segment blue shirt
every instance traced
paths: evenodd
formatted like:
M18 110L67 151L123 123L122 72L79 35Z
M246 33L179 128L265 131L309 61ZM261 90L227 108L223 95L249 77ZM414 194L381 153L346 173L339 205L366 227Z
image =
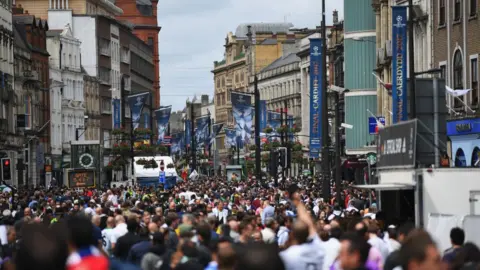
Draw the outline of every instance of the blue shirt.
M128 262L138 265L140 265L142 259L145 254L148 253L151 247L151 242L147 240L148 241L142 241L132 246L129 252L127 259Z
M274 218L275 212L275 208L270 205L269 205L262 211L261 218L262 224L265 224L266 219L269 218Z

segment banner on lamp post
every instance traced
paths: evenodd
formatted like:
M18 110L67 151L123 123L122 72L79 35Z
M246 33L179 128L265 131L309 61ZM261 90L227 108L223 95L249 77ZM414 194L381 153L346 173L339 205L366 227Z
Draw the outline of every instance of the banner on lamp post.
M322 59L322 54L323 48L322 39L316 38L312 38L310 41L310 128L309 153L311 158L319 158L322 141L321 135L322 135L321 117L322 107L322 86L324 82L322 81L323 67L321 63Z
M145 92L145 93L136 94L128 96L128 103L130 108L132 125L134 130L138 128L139 126L142 113L146 100L150 94L149 92Z
M159 109L155 110L155 114L157 125L157 129L158 135L157 144L161 144L164 140L165 135L167 130L170 117L171 113L171 106L166 106L168 107L163 107Z
M393 115L392 120L395 123L408 120L407 105L407 23L407 6L392 6L392 68L394 76L392 86L392 111ZM414 74L410 74L410 78L414 78Z
M266 100L260 100L259 107L260 105L260 132L264 132L263 131L267 126L267 109Z
M252 96L247 94L232 92L231 95L232 111L235 121L236 126L235 127L237 134L240 138L242 144L249 144L251 137L254 112L252 105Z

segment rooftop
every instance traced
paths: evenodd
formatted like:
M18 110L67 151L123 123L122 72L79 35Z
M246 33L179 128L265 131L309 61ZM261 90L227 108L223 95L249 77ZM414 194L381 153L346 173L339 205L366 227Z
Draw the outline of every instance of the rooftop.
M250 24L252 33L261 32L268 32L277 33L281 32L284 33L291 32L288 30L294 26L292 23L288 23L284 22L285 23L248 23L240 24L237 28L235 32L235 36L238 38L245 38L248 32L248 27Z
M262 70L261 72L264 72L276 69L276 68L291 64L300 61L300 57L297 56L296 52L292 53L291 53L285 56L283 56L277 59L269 65Z

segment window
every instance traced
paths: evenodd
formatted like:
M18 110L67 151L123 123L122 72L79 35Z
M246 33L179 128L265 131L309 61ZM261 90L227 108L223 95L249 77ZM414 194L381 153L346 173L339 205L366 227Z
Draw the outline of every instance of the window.
M111 113L111 101L108 99L102 99L101 106L102 113L109 114Z
M454 21L459 21L461 18L461 0L454 0Z
M463 62L462 55L460 51L461 50L456 50L455 54L454 55L453 61L454 69L453 67L454 73L454 89L464 89L463 74ZM455 98L454 106L457 107L461 107L462 105L458 98Z
M26 94L24 98L25 118L25 128L27 129L31 129L32 125L31 124L31 96L27 95Z
M148 37L147 41L147 45L151 47L155 46L154 45L154 38L152 37Z
M477 12L478 4L478 0L470 0L470 15L471 17L476 16Z
M470 67L471 89L471 100L472 100L471 104L474 105L478 105L478 59L476 55L475 58L471 58L470 61Z
M445 25L446 17L446 0L439 0L439 19L438 23L440 27L441 26Z

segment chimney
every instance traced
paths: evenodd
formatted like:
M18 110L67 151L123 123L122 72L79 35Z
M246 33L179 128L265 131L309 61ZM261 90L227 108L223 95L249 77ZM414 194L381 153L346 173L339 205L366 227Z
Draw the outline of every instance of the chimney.
M338 16L338 12L339 11L335 10L333 12L333 24L337 24L339 21Z

